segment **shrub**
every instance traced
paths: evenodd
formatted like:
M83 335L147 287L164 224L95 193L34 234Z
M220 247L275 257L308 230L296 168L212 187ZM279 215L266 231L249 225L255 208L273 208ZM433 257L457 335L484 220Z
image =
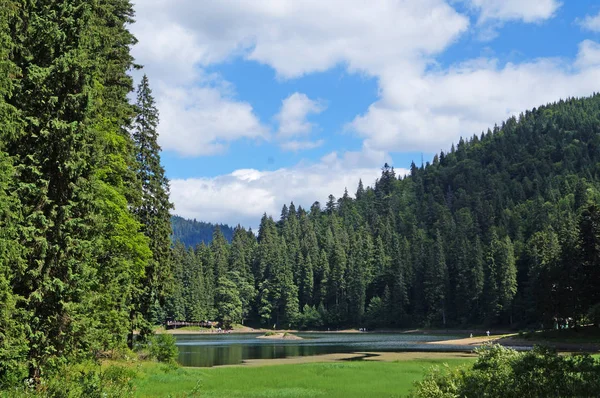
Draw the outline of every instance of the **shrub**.
M465 397L513 398L522 397L541 398L564 397L596 397L600 388L600 362L588 355L559 356L555 351L542 347L536 347L531 351L522 353L497 345L489 345L478 350L479 357L472 368L461 368L453 370L442 371L438 368L433 370L421 381L416 383L416 390L414 396L424 398Z
M156 359L160 362L170 363L174 362L178 355L178 350L176 345L176 341L175 337L170 334L157 334L152 336L149 340L148 346L151 357Z
M119 366L110 366L103 370L100 365L94 362L83 362L76 365L66 365L56 369L45 376L37 387L28 382L22 388L13 388L8 396L15 397L81 398L120 398L131 397L134 393L133 380L137 374L132 370Z

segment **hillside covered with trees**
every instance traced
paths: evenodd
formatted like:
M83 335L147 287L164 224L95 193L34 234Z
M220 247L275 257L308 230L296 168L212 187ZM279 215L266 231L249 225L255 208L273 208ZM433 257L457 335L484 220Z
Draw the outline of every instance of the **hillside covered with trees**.
M194 247L202 243L209 244L212 240L216 228L219 228L221 232L227 241L231 242L233 235L233 229L227 225L219 224L214 224L206 222L191 220L178 216L172 216L171 221L173 233L172 236L173 242L181 242L187 247Z
M148 79L143 76L133 101L128 100L135 87L131 72L139 67L129 53L136 40L127 28L133 21L133 7L129 0L0 1L0 389L21 396L131 396L131 378L126 368L100 366L100 360L132 358L136 342L144 345L156 326L168 319L196 321L217 319L226 323L248 322L277 327L320 328L350 326L382 327L488 325L551 325L561 319L598 322L600 289L600 211L598 207L600 175L600 95L563 101L526 112L479 136L462 141L424 166L412 165L410 176L399 176L386 164L373 188L359 183L354 198L347 191L339 200L331 196L324 206L316 202L308 209L285 205L278 220L263 215L257 235L238 226L228 241L227 228L215 229L210 243L192 246L185 236L208 242L200 233L207 225L175 219L173 231L168 184L157 141L158 113ZM161 335L166 347L149 344L153 350L177 351L167 335Z
M577 322L587 321L600 301L600 211L598 207L600 175L600 94L589 98L569 99L530 110L470 139L462 140L423 166L412 165L408 176L399 176L386 164L374 187L366 187L360 182L353 198L347 191L341 198L330 197L324 206L316 202L308 209L285 205L278 220L263 215L258 236L236 227L230 246L218 230L211 244L187 250L182 244L174 246L176 286L166 308L166 317L193 321L216 318L230 322L247 321L271 326L311 328L353 326L385 327L486 325L550 327L571 317Z

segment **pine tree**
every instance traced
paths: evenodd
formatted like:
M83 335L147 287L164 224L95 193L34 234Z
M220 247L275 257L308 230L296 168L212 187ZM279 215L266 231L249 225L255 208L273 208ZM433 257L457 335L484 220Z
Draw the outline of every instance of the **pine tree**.
M160 147L158 143L158 113L147 76L144 75L137 91L136 115L133 126L133 138L136 156L136 174L141 186L142 194L141 203L133 210L142 226L142 232L148 237L152 254L152 258L145 267L143 279L135 303L142 316L150 325L141 327L142 338L151 332L150 324L160 323L164 319L158 319L153 313L153 305L156 301L159 307L163 306L168 291L172 285L171 218L170 211L173 207L169 200L169 183L160 159Z
M447 280L448 276L443 243L439 229L436 234L432 255L425 272L424 291L425 300L427 305L428 312L427 314L430 322L436 323L441 322L444 326L446 323L446 312Z
M10 37L9 22L13 18L16 4L11 1L2 0L0 4L0 331L0 390L5 390L20 383L26 376L27 370L24 360L27 351L25 323L17 321L23 318L23 314L17 308L19 297L13 293L12 282L15 268L22 266L20 249L16 242L20 211L19 201L10 195L11 180L15 174L12 161L5 152L4 143L10 135L16 134L18 127L14 117L17 113L17 109L6 103L5 98L10 95L13 83L9 77L18 69L9 57L13 42Z
M28 351L26 360L31 378L39 382L43 369L49 370L67 360L89 356L92 352L116 347L124 342L128 304L133 280L141 274L140 266L150 255L147 243L129 209L138 192L127 183L133 181L131 143L124 129L132 114L126 97L131 89L131 82L126 73L133 63L128 48L135 40L126 28L133 13L130 2L123 0L109 0L101 2L73 1L67 4L30 2L14 9L16 15L10 29L14 46L8 57L19 69L10 74L13 84L6 104L19 110L22 126L4 138L6 152L12 157L18 174L9 187L19 199L23 216L17 228L23 252L23 265L17 268L12 282L14 292L23 298L18 305L28 326Z

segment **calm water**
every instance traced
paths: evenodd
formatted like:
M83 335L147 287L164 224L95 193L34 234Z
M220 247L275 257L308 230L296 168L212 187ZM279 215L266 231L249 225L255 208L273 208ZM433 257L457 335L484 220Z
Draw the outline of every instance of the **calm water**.
M271 359L298 356L305 356L334 353L341 353L369 351L379 352L386 351L463 351L473 349L468 346L434 345L427 345L425 342L451 340L457 336L413 335L409 334L345 333L294 333L305 340L282 340L256 339L262 334L218 334L196 335L176 335L179 352L179 362L184 366L207 367L222 365L238 364L247 359Z

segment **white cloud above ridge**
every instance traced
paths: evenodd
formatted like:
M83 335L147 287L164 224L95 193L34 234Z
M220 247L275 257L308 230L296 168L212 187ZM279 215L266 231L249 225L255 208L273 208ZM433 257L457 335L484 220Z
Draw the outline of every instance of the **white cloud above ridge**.
M210 178L175 179L171 181L171 198L175 204L174 214L189 218L196 218L215 223L239 224L256 230L263 212L277 219L283 205L292 202L307 209L316 201L320 201L323 206L329 194L340 197L346 187L352 196L361 178L365 185L372 185L379 176L381 165L390 159L385 153L364 148L361 152L348 152L342 155L332 152L315 163L302 163L290 168L283 168L273 171L262 171L251 169L241 169L229 174ZM407 174L408 170L399 169L397 174Z
M273 67L281 78L292 78L315 72L324 71L339 64L346 64L352 70L371 70L397 57L412 58L435 54L443 50L459 36L468 27L468 18L458 13L443 0L425 0L402 2L387 0L367 4L362 0L331 0L326 2L315 0L282 0L275 2L268 0L245 1L239 0L224 0L217 2L198 2L194 0L175 0L171 2L155 1L147 6L145 2L142 14L138 14L138 19L175 21L182 32L193 32L197 62L200 67L219 63L233 56L241 56ZM153 61L160 57L156 52L145 50L143 56ZM147 22L152 26L161 26L151 22Z
M382 74L380 84L382 88L381 98L369 107L368 111L358 117L346 127L355 131L364 138L366 143L373 148L393 151L434 151L445 150L461 136L468 137L485 130L495 122L499 123L511 116L532 108L567 97L588 95L598 89L589 82L600 82L600 45L590 40L580 43L577 58L572 62L558 58L543 58L519 64L508 63L502 66L496 59L484 59L474 60L439 71L400 76L392 71ZM411 86L411 90L402 89Z

